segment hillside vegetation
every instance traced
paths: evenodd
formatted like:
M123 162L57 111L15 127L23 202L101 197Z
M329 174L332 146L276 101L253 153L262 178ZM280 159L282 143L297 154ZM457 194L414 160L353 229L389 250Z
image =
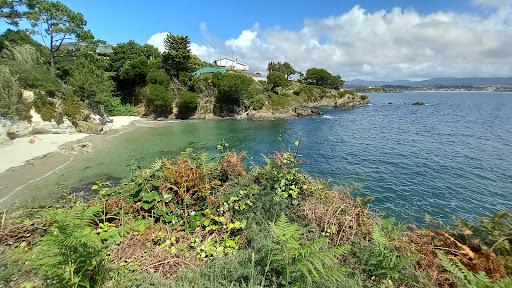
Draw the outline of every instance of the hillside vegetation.
M298 155L300 143L296 142L293 149L279 152L267 157L263 166L248 165L243 153L228 150L226 144L220 142L216 156L186 150L177 159L160 159L147 168L133 168L131 177L115 182L99 181L85 197L76 197L67 190L62 200L47 207L18 208L5 213L0 232L0 284L4 287L501 287L511 287L512 259L512 213L507 211L480 218L474 223L460 221L451 227L444 227L430 219L428 229L404 226L373 214L369 208L372 198L353 198L348 187L330 188L325 181L310 176L300 169Z
M323 98L344 98L342 106L333 102L327 106L352 107L367 103L368 99L351 91L341 92L344 83L340 76L331 74L324 69L312 68L302 74L286 62L269 63L268 69L269 75L268 81L257 82L247 75L234 71L223 74L193 75L200 68L214 65L202 60L191 52L189 36L169 34L164 40L165 50L162 54L156 47L148 44L141 45L133 41L111 45L99 39L95 39L93 33L87 29L87 22L83 15L57 1L34 0L30 1L8 1L1 4L2 17L12 26L0 35L0 117L10 121L29 121L34 113L29 113L31 109L40 114L44 121L54 121L59 125L66 118L75 126L80 122L99 122L91 114L102 116L139 115L155 118L168 117L185 119L191 117L230 117L240 115L247 111L266 111L272 113L286 113ZM293 82L287 79L295 75L297 81ZM33 39L42 39L41 44ZM300 116L305 113L295 113Z

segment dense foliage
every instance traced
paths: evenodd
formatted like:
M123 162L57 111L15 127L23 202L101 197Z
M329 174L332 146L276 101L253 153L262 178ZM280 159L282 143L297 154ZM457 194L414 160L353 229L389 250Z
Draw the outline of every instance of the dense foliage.
M64 201L43 209L19 209L8 213L0 233L0 285L13 287L281 287L510 287L509 252L510 212L502 212L470 224L465 222L457 227L469 227L474 233L459 234L458 230L405 228L388 219L380 218L367 209L371 199L352 198L347 187L330 188L325 181L311 177L300 169L298 156L300 143L296 142L294 148L268 156L263 166L246 167L243 154L228 150L225 142L218 145L219 153L212 156L187 150L174 160L158 160L146 169L134 167L130 177L117 182L100 181L94 185L86 198L75 198L69 194Z
M344 82L339 75L333 75L324 69L315 68L307 69L304 79L305 82L312 85L315 85L327 88L335 89L339 89L343 87Z
M198 106L198 98L196 94L192 92L188 91L184 91L179 94L177 101L177 107L178 111L177 112L180 118L187 118L194 114L197 110Z
M2 92L2 101L7 105L0 116L14 120L27 118L27 113L34 105L32 95L38 94L38 104L45 103L45 119L67 117L63 111L73 111L71 122L75 124L81 121L107 121L101 116L138 115L152 118L161 117L189 118L195 115L200 118L212 116L231 117L249 115L267 117L276 113L291 117L304 114L300 113L313 103L328 99L321 104L325 106L346 107L342 102L336 102L349 92L333 91L343 86L342 78L323 69L310 69L305 77L288 62L269 62L267 81L255 81L253 74L233 70L216 73L193 73L200 69L214 65L204 61L192 53L188 36L167 33L164 43L165 49L162 53L154 46L147 44L141 45L132 40L112 45L94 37L88 29L85 17L59 1L39 0L7 1L0 6L0 14L11 28L0 35L0 65L6 66L8 70L2 70L2 75L6 80ZM344 100L363 103L368 100L355 94ZM29 26L34 29L22 30L19 26ZM44 39L43 45L33 39ZM292 75L298 75L294 81L290 80ZM174 98L177 106L173 112ZM49 98L43 102L41 97ZM248 114L254 111L260 114Z

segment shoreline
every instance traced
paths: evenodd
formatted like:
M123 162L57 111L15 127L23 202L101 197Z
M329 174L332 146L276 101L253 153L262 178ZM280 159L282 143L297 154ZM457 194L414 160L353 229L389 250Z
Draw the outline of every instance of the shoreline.
M17 138L0 147L0 159L3 159L0 163L0 173L6 172L13 168L23 166L28 164L28 162L41 158L53 152L60 151L66 145L80 141L94 135L95 134L77 133L70 134L37 134L26 137ZM134 116L116 116L111 118L113 122L106 125L108 130L105 131L118 130L130 125L132 122L142 118Z

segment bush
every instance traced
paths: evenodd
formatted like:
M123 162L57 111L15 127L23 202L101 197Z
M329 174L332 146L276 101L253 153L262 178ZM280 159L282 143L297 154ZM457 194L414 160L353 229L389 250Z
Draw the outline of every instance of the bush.
M88 207L84 205L78 205L70 209L62 209L50 211L45 215L47 219L52 225L48 234L35 243L33 248L27 255L28 265L47 278L51 287L94 287L101 272L106 255L99 236L93 232L91 224L97 214L101 209L94 207Z
M276 111L288 108L292 106L293 102L293 98L289 95L284 95L272 94L270 98L270 100L269 104L271 109L275 111Z
M267 76L267 82L272 86L272 90L274 90L279 87L285 88L289 86L290 85L290 81L283 73L277 72L270 72Z
M50 99L48 97L45 93L40 92L36 92L36 96L34 99L32 103L35 110L38 114L40 114L43 121L51 121L55 119L56 113L56 103Z
M0 116L13 120L17 118L24 109L22 109L26 106L23 100L20 87L15 77L12 76L7 66L0 65Z
M133 105L129 104L124 104L122 103L120 98L114 96L109 98L108 97L107 101L103 103L106 114L110 116L133 116L137 114Z
M83 120L78 117L82 114L82 110L85 108L83 104L78 97L77 97L73 95L69 95L65 97L65 98L62 102L64 115L74 124L76 125L77 121L81 120Z
M170 85L171 79L163 69L157 69L153 68L151 69L150 69L146 77L146 82L149 84L155 84L167 87Z
M187 91L184 91L179 94L177 101L177 109L178 109L177 113L178 113L180 118L187 118L194 114L197 110L198 106L198 97L195 93Z
M227 105L232 105L240 107L241 103L241 99L248 93L250 87L254 82L254 80L247 76L240 74L230 74L232 73L225 74L216 73L214 76L214 84L217 89L217 95L216 100L218 104Z
M146 113L152 113L158 116L165 116L169 115L172 111L173 98L172 98L171 94L167 88L163 86L155 84L150 84L143 88L141 93L146 107Z
M58 89L62 86L60 80L54 75L50 71L41 58L36 49L32 46L26 44L24 45L15 46L9 45L2 53L2 60L11 70L12 74L16 76L20 84L24 87L44 90L51 89Z

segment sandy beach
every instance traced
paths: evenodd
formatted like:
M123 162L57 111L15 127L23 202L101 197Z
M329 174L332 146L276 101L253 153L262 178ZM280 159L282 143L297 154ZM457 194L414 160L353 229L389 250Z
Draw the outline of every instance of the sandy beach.
M39 134L28 137L17 138L6 145L0 147L0 173L1 173L11 168L23 165L29 160L41 157L51 152L58 151L60 146L64 144L82 139L90 135L89 134L81 133L76 133L72 134ZM109 117L114 121L105 126L105 130L109 130L120 129L128 125L132 122L141 118L134 116L117 116L115 117Z

